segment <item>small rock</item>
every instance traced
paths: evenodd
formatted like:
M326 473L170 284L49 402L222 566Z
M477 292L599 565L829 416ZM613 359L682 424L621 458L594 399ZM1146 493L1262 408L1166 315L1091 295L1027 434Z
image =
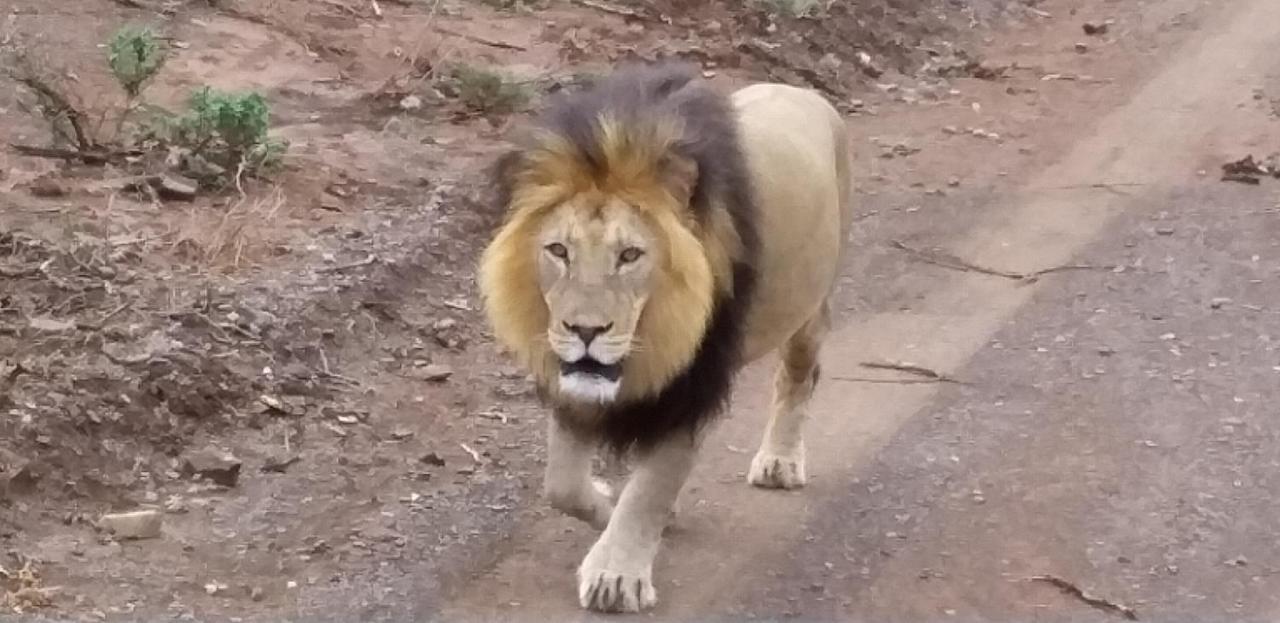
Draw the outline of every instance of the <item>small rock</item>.
M132 512L103 515L98 522L98 527L113 534L117 539L144 539L160 537L163 521L163 514L156 510L141 510Z
M198 191L198 184L195 180L174 174L167 174L160 177L157 189L162 198L186 201L190 201L194 199Z
M10 494L28 493L32 491L37 483L38 478L31 468L30 462L18 456L0 449L0 500L5 500Z
M1086 35L1095 36L1106 34L1109 29L1109 24L1105 23L1089 22L1085 22L1082 26L1082 30Z
M1077 42L1074 46L1075 51L1082 54L1088 52L1089 48L1087 44L1081 42Z
M1163 226L1155 228L1154 232L1158 235L1163 236L1170 236L1175 233L1175 229L1171 227Z
M420 461L429 465L441 467L446 464L445 460L436 452L430 452L419 458Z
M319 207L323 210L334 212L343 212L344 208L342 202L337 198L327 194L326 194L321 197L319 204Z
M29 327L38 331L55 332L59 332L71 330L75 328L75 323L68 321L58 320L48 316L40 316L29 319Z
M286 455L282 454L280 455L268 457L260 469L263 473L285 473L289 467L301 460L301 457L295 454Z
M947 181L948 186L954 187L958 187L961 182L960 178L956 177L952 177Z
M275 396L265 394L258 397L258 401L265 409L265 410L276 414L288 416L297 416L302 414L295 411L283 401Z
M66 187L58 180L50 176L43 176L33 181L29 188L29 192L34 196L44 198L53 198L64 197L69 193Z
M415 376L421 379L429 382L438 383L448 380L454 373L453 369L447 366L438 364L430 364L417 369Z
M1213 309L1220 309L1224 306L1228 305L1232 303L1232 299L1224 297L1216 297L1210 300L1210 307Z
M254 602L260 602L264 600L265 596L264 590L261 587L255 586L250 589L249 593L250 599Z
M818 66L827 71L834 73L839 70L843 63L834 53L827 53L818 60Z
M422 102L421 98L415 95L408 95L400 100L399 105L400 108L405 111L414 111L419 110L422 106Z
M874 63L870 55L864 52L858 52L855 57L857 63L863 73L872 78L877 78L884 74L884 70Z
M184 457L181 473L189 477L194 476L207 479L217 484L231 488L237 484L242 464L240 460L233 455L212 448L192 453Z

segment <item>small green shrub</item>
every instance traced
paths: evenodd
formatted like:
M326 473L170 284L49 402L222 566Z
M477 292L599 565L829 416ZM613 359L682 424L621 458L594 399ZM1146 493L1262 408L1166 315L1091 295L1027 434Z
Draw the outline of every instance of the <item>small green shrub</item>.
M114 76L131 100L138 97L147 83L159 72L167 59L167 49L149 28L126 26L115 32L108 45L108 64Z
M191 94L186 112L170 121L167 134L170 142L189 149L192 155L211 161L230 171L243 171L256 174L279 165L287 144L269 137L270 108L266 98L259 93L227 93L205 86Z
M528 84L520 82L496 70L465 65L461 65L454 68L451 75L450 84L460 102L469 109L484 114L496 113L501 114L516 112L526 106L532 98L532 91Z

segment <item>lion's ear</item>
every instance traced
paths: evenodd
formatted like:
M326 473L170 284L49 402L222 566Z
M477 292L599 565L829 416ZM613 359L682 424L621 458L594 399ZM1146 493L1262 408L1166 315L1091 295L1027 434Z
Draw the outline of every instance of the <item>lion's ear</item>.
M688 206L699 178L699 167L697 162L692 158L676 153L669 153L662 161L660 174L664 185L674 198L683 206Z

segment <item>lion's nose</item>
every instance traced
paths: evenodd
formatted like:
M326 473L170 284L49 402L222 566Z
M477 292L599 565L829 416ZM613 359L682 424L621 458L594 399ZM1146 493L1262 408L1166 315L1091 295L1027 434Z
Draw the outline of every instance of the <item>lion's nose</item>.
M587 326L567 323L569 322L563 322L565 329L577 335L580 339L585 347L589 347L592 341L599 335L608 332L613 326L613 322L602 326Z

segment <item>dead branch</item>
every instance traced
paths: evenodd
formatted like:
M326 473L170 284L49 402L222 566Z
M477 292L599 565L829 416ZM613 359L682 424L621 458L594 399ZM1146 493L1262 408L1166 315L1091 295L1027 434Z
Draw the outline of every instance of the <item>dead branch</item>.
M456 31L443 26L437 26L433 29L440 33L465 39L472 42L496 48L520 51L527 51L527 47L502 41L490 39L467 33Z
M86 118L83 112L74 107L68 98L56 88L37 75L33 71L11 72L14 79L34 91L54 109L53 114L60 114L65 115L72 128L74 135L74 141L81 151L94 151L96 144L84 127Z
M1009 271L982 266L949 254L936 251L913 248L898 240L891 240L888 246L907 253L922 262L955 270L981 273L1027 283L1035 282L1042 276L1053 273L1071 270L1114 270L1115 266L1076 264L1057 266L1025 273Z
M52 159L71 160L79 160L85 164L99 165L114 161L118 161L127 157L141 155L141 152L129 151L118 151L94 149L71 149L44 147L20 144L10 144L10 148L20 154L27 156Z
M1056 587L1065 594L1075 598L1097 609L1117 614L1128 620L1138 621L1137 613L1131 607L1091 595L1069 581L1052 575L1038 575L1029 578L1029 581L1046 583Z

